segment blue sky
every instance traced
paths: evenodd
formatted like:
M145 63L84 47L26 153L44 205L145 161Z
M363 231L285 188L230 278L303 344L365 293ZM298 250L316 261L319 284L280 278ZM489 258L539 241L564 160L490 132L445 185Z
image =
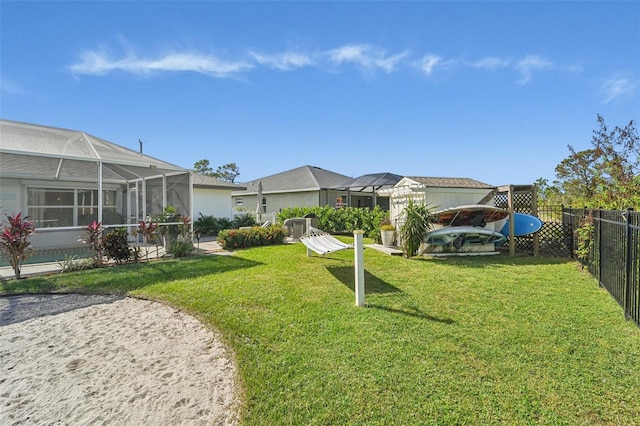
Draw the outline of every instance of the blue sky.
M145 153L189 169L199 159L208 159L214 168L234 161L240 169L240 183L308 164L355 177L366 173L389 172L407 176L470 177L493 185L533 183L539 177L554 180L554 167L569 155L567 143L579 150L589 148L598 113L610 127L640 120L640 1L488 2L227 2L127 1L39 2L2 0L1 7L0 117L7 119L80 130L136 150L142 139Z

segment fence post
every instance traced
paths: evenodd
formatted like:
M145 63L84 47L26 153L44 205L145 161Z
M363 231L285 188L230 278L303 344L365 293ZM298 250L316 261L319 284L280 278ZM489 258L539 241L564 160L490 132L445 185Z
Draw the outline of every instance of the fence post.
M514 185L509 185L507 198L509 213L509 253L511 256L515 255L515 238L514 233L515 235L514 206Z
M632 245L632 237L631 214L633 210L632 208L627 208L626 212L625 241L626 246L625 263L625 281L624 304L624 311L626 320L630 318L629 310L630 306L631 290L633 283L632 256L633 252Z
M538 217L538 207L537 190L537 186L533 184L532 191L531 195L532 199L531 207L532 215ZM533 233L533 254L535 257L539 256L540 240L539 236L539 232Z
M603 287L601 278L603 277L601 272L602 268L602 219L601 221L602 213L602 206L598 210L598 220L597 224L598 228L598 249L597 247L598 253L598 265L597 263L598 270L598 274L597 278L599 287ZM594 239L595 237L595 228L594 230ZM595 243L594 246L595 248Z

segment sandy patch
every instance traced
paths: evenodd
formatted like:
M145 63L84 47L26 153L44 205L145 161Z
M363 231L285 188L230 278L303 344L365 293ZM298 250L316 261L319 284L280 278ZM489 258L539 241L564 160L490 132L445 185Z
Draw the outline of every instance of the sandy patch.
M216 335L191 316L158 303L128 298L119 299L106 296L47 295L7 297L0 298L0 424L92 424L232 425L237 423L237 408L238 396L233 359Z

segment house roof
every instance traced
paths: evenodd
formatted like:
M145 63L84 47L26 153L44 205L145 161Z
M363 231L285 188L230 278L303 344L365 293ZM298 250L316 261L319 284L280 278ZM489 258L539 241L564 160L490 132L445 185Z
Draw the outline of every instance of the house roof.
M363 175L355 179L350 179L337 186L336 189L347 189L358 192L373 192L386 187L392 187L400 181L404 177L393 173L383 172L385 173L376 173Z
M245 186L221 180L214 177L209 176L196 173L192 171L193 186L203 188L221 189L234 190L242 190L247 188Z
M470 178L444 177L406 177L406 178L428 187L451 188L468 188L491 189L496 187Z
M262 182L263 193L293 192L312 191L335 188L338 185L353 180L353 179L347 176L320 168L315 166L306 165L300 167L240 184L248 188L244 191L234 191L231 195L238 195L253 194L257 193L258 187L258 183Z
M98 163L103 164L103 181L121 182L160 175L187 173L188 170L80 131L45 126L0 119L0 169L3 177L28 177L36 179L77 180L96 180Z

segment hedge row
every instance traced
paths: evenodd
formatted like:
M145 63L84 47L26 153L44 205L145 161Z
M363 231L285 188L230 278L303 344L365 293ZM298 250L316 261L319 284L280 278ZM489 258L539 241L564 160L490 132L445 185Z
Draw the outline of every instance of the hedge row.
M321 207L303 207L287 208L278 213L277 219L278 223L282 223L287 219L304 217L305 215L312 214L316 216L318 223L318 228L323 230L332 234L342 234L351 233L355 230L364 230L366 237L379 238L379 228L382 221L389 216L389 212L383 210L379 205L372 209L368 208L363 208L349 207L337 209L329 205Z
M286 236L286 229L277 225L272 225L265 228L256 226L249 229L233 229L221 230L218 234L217 241L223 249L229 250L246 248L250 247L270 245L283 243Z

